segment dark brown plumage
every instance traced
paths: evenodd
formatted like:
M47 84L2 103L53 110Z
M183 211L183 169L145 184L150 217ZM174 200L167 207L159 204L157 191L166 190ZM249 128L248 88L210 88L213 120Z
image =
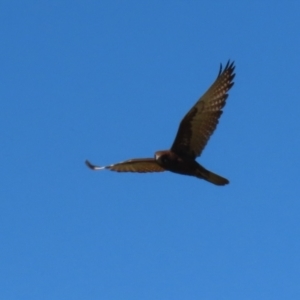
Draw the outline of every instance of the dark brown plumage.
M129 160L108 166L100 167L93 165L88 161L86 161L87 166L93 170L107 169L119 172L138 172L142 173L151 172L161 172L166 170L180 174L193 176L204 179L217 185L224 185L229 183L228 180L207 170L196 161L196 157L200 156L210 137L216 128L228 95L227 92L234 85L233 80L235 76L234 71L235 67L233 62L228 61L223 71L221 64L219 73L215 81L212 85L190 110L181 121L176 137L170 150L161 151L157 151L154 158L134 159Z

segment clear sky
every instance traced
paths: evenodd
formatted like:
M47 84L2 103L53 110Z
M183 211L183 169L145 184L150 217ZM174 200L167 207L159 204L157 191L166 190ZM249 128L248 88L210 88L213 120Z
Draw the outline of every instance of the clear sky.
M1 161L0 214L0 299L143 299L300 299L300 117L299 81L300 77L300 1L203 1L10 1L1 1L0 94ZM171 146L181 119L217 76L220 63L225 64L229 58L236 62L236 78L218 127L198 161L207 168L229 179L230 185L219 187L202 180L170 173L146 174L121 174L109 171L93 172L84 165L85 158L101 166L136 157L153 157L155 151L167 149Z

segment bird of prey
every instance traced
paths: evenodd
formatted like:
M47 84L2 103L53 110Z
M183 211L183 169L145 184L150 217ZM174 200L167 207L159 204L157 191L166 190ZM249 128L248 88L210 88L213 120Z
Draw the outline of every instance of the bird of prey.
M137 172L141 173L170 171L179 174L192 176L203 179L216 185L222 186L228 184L228 180L207 170L196 161L196 157L200 156L210 137L216 128L228 95L227 92L234 84L233 80L235 76L234 71L235 67L233 62L228 61L224 69L222 69L222 63L217 77L215 81L202 97L196 103L185 116L180 123L176 137L170 150L158 151L155 153L154 158L146 158L132 159L107 166L100 167L92 164L86 160L86 165L93 170L98 170L107 169L119 172Z

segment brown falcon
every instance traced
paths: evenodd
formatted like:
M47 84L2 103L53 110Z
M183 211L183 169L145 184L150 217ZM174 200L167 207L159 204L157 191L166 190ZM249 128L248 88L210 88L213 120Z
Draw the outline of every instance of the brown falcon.
M216 128L228 95L227 92L234 84L233 80L235 76L234 71L235 67L233 62L228 62L223 70L221 66L217 77L215 81L202 97L196 103L185 116L180 123L176 137L170 150L156 151L154 158L131 159L123 162L101 167L93 165L88 161L86 161L87 166L93 170L98 170L107 169L119 172L137 172L141 173L169 171L180 174L194 176L208 181L217 185L224 185L229 183L228 180L207 170L196 161L196 157L200 156L210 137Z

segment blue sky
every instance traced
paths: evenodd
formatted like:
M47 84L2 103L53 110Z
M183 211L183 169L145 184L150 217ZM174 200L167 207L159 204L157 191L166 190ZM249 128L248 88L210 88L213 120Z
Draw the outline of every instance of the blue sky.
M300 235L299 132L300 2L228 1L115 1L2 1L0 5L1 35L0 104L1 154L0 223L0 299L300 299ZM173 142L180 120L215 79L221 63L225 64L229 58L236 62L236 78L218 127L198 161L207 168L229 179L230 185L217 187L202 180L170 173L146 174L120 174L108 171L92 172L84 164L85 158L96 164L105 165L136 157L152 157L155 151L169 148Z

